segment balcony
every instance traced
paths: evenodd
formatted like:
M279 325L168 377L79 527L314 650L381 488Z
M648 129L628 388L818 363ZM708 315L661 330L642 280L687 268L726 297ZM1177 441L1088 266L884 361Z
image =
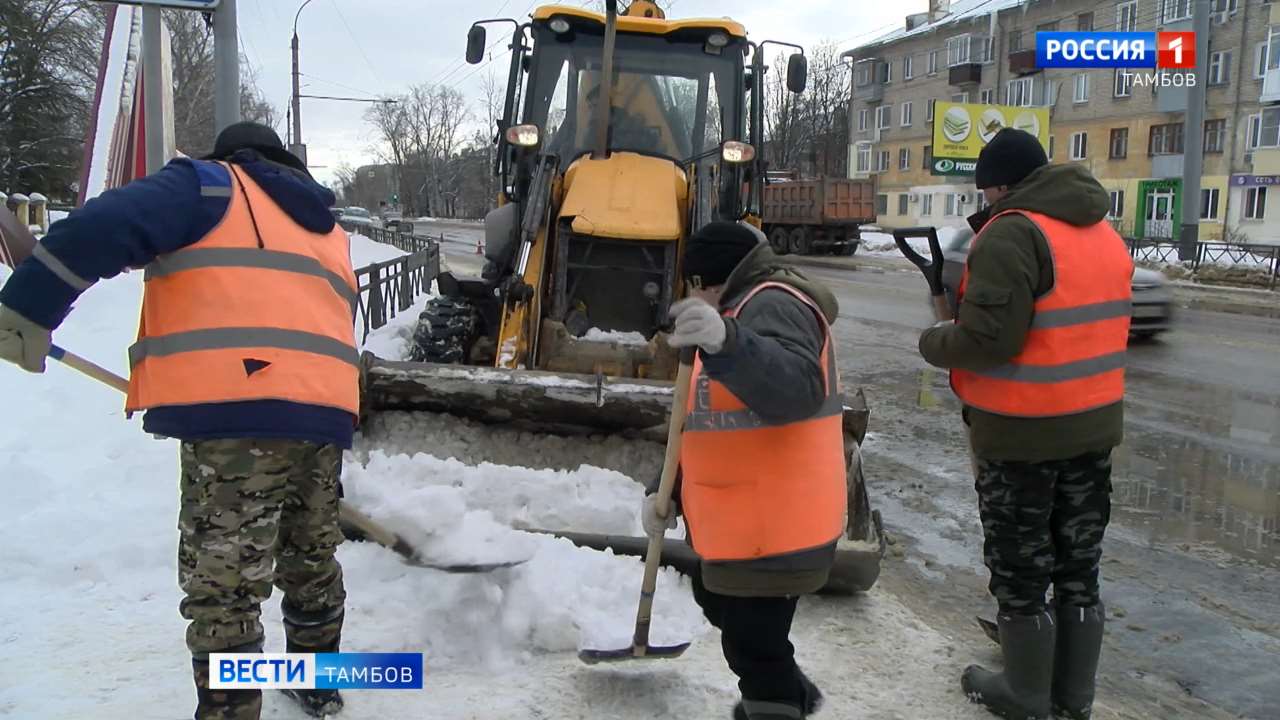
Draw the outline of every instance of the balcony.
M1266 103L1273 103L1280 102L1280 68L1268 68L1264 76L1263 84L1259 102Z
M949 68L949 84L955 86L976 85L981 83L982 69L982 65L977 63L966 63L952 66Z
M882 101L884 96L884 84L874 81L868 84L856 86L854 90L854 99L870 103L878 103Z
M1181 178L1183 174L1184 162L1185 154L1152 155L1152 159L1151 177L1155 179L1160 179Z
M1158 112L1170 113L1175 112L1181 113L1186 111L1189 100L1189 88L1176 86L1156 87L1156 104Z
M1036 64L1036 52L1033 48L1009 53L1008 58L1010 72L1018 76L1033 74L1041 71Z

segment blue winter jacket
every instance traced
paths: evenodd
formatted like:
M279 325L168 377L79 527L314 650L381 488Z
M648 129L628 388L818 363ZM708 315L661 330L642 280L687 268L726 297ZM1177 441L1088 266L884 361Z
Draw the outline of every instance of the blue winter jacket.
M41 244L68 271L89 284L118 275L127 268L145 266L160 255L175 252L200 240L220 223L229 206L229 197L201 197L198 173L229 183L229 172L217 163L178 158L154 174L102 194L51 227ZM354 431L352 415L341 410L282 401L268 400L155 408L146 412L143 429L153 434L187 440L242 438L295 439L350 448ZM336 202L332 193L303 173L269 161L251 150L238 153L230 159L254 180L300 227L315 233L329 233L336 223L329 208ZM52 330L60 325L83 290L68 284L43 262L31 257L21 264L0 290L0 302L34 322Z

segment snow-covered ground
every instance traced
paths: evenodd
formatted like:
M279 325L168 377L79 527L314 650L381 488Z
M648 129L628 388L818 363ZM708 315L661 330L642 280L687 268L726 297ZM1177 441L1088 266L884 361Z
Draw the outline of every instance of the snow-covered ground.
M528 718L724 718L737 692L714 636L691 601L687 580L665 571L659 579L652 640L694 640L693 649L679 661L586 668L576 660L577 648L627 646L642 571L639 560L573 548L568 542L512 531L514 525L638 534L635 513L648 472L626 458L627 446L600 444L600 461L561 470L529 469L538 437L521 434L511 444L511 465L478 464L456 445L437 442L412 415L386 416L347 458L344 480L349 502L420 543L424 551L453 561L516 554L528 563L486 575L452 576L405 566L390 552L366 543L348 543L340 549L349 595L344 648L353 651L423 651L430 669L424 692L349 692L345 718L519 719ZM6 499L0 512L0 659L6 670L0 686L0 716L17 718L174 718L188 716L194 703L175 578L177 443L143 435L139 419L124 419L120 395L53 362L43 377L0 366L7 432L0 436L0 471ZM890 594L875 592L855 600L804 599L794 632L800 660L829 695L825 717L981 718L954 686L962 662L950 641ZM126 372L125 352L135 333L142 277L134 271L91 288L56 336L58 342L120 373ZM394 357L404 341L405 319L373 333L368 343ZM283 650L277 594L264 608L268 651ZM264 718L302 718L301 713L278 695L267 695ZM389 250L355 241L352 253L358 264Z
M900 259L902 256L891 233L877 232L861 232L862 246L858 253L878 257L890 257ZM927 239L923 238L909 238L908 243L914 250L927 259L930 255L930 251ZM959 231L955 228L945 227L937 229L939 242L945 248L948 242Z

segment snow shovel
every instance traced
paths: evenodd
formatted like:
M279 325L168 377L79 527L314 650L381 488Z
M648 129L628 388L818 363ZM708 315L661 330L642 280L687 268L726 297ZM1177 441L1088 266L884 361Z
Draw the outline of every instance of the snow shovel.
M915 227L894 230L893 235L897 246L902 254L923 273L929 286L935 318L940 321L953 319L953 314L947 297L943 279L944 256L939 243L935 227ZM927 238L931 257L927 259L914 250L907 240L911 238Z
M665 536L658 534L649 537L645 560L645 567L632 644L628 647L616 649L582 649L578 657L587 664L607 663L647 659L670 659L679 657L690 646L689 642L671 646L654 646L649 644L649 636L652 606ZM671 499L678 467L683 428L687 412L687 404L695 348L681 350L679 368L673 391L673 397L663 469L656 499L656 509L661 516L670 515Z

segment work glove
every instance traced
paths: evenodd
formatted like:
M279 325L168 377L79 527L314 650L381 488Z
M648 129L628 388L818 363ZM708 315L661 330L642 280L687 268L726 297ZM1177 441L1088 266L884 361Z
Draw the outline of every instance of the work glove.
M45 360L51 348L51 331L29 320L8 307L0 306L0 359L13 363L32 373L43 373L45 369Z
M648 536L665 535L666 529L674 529L676 525L674 503L668 502L668 515L665 519L658 515L656 504L657 495L646 495L643 500L640 515L642 526Z
M727 332L724 320L718 310L702 299L696 298L687 298L676 303L671 307L670 314L675 323L675 328L668 342L671 347L680 348L697 346L709 354L716 354L723 348Z

